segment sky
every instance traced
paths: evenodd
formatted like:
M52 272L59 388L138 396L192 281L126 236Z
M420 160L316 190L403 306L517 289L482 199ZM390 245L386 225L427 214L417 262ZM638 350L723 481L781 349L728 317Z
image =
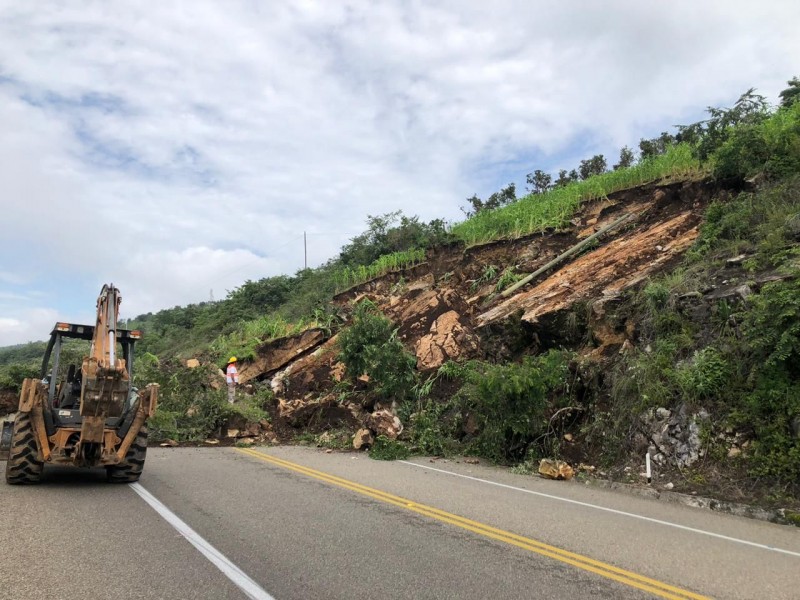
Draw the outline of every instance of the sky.
M794 0L643 2L639 1L426 1L242 0L178 2L0 0L0 346L47 338L56 320L91 323L102 284L113 282L122 291L122 318L222 297L246 281L295 272L304 267L304 231L307 237L308 267L319 266L366 228L367 217L399 210L422 219L462 220L467 196L487 196L512 181L524 192L526 174L538 168L556 174L599 152L612 164L623 146L702 118L707 106L729 106L751 86L775 103L787 80L800 73L800 4Z

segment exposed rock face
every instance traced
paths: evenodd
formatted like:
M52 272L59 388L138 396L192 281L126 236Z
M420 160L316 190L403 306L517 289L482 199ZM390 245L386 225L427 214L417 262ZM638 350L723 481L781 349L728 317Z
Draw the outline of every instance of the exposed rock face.
M366 425L378 435L383 435L391 439L396 439L403 430L403 426L399 418L390 411L385 409L381 409L374 412L366 418Z
M693 414L688 414L685 406L681 405L676 411L670 411L664 408L659 408L643 418L651 444L648 450L656 464L661 465L669 464L681 468L690 466L699 460L705 454L700 437L700 431L702 424L708 420L709 414L703 409Z
M250 362L244 362L240 365L239 374L239 383L244 383L257 377L272 373L284 367L292 361L320 345L325 339L325 332L320 329L309 329L295 336L277 339L263 344L256 349L257 358Z
M466 327L461 322L459 316L453 309L437 317L430 328L430 332L418 340L415 347L418 369L425 370L436 369L448 360L452 360L475 352L478 347L478 338Z
M689 248L698 235L699 216L689 209L667 220L648 226L635 227L630 231L616 237L596 250L587 253L567 264L528 291L514 296L479 316L476 321L479 327L508 317L521 310L523 321L535 322L543 315L568 308L578 300L610 296L639 283Z

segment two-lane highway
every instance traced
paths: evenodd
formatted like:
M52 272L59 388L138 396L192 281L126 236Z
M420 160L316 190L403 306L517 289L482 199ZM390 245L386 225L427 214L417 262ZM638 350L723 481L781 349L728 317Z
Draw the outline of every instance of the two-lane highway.
M279 447L264 449L150 449L144 475L137 486L106 485L103 472L48 468L39 487L0 487L0 599L63 598L275 598L279 600L322 598L703 598L797 598L800 575L800 530L591 488L572 482L553 482L488 467L422 459L386 463L373 461L362 454L331 453L309 448Z

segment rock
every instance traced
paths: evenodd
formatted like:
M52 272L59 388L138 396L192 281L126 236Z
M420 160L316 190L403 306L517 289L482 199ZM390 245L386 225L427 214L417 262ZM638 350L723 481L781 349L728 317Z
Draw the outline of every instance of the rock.
M662 407L663 408L657 408L656 411L656 415L658 419L663 420L669 419L672 415L671 411L667 409Z
M468 458L463 461L467 464L475 465L480 464L480 463L479 459L473 458Z
M159 445L162 447L176 447L179 445L178 442L172 439L166 439Z
M204 443L208 445L217 445L220 443L219 440L215 439L208 439L204 440Z
M750 296L753 294L752 290L749 285L745 284L739 286L734 290L737 295L739 295L742 300L746 300Z
M742 452L740 448L734 446L730 448L727 454L728 458L735 458L741 455Z
M331 377L334 381L339 382L343 380L346 370L346 365L342 362L336 362L332 367L330 373L331 373Z
M374 412L367 417L365 424L378 435L383 435L391 439L396 439L403 430L403 425L399 418L389 410L383 409Z
M226 432L226 437L230 438L234 438L238 437L240 433L240 429L227 429Z
M271 423L266 419L262 419L259 421L259 425L262 431L272 431L273 428Z
M365 374L361 374L357 379L359 381L364 383L368 383L370 382L370 378L369 375Z
M726 260L726 264L730 266L741 265L747 257L747 254L741 254L730 258Z
M541 459L538 471L544 478L559 480L570 480L574 475L574 471L570 465L563 461L548 459Z
M369 447L373 444L374 440L372 433L369 429L363 428L356 432L353 441L353 445L354 449L359 450L365 447Z
M193 359L188 359L186 362L186 367L191 369L196 368L200 366L200 362L198 359L192 358Z
M271 340L256 347L256 357L251 361L243 361L239 368L239 380L243 384L249 381L282 369L299 356L308 353L325 341L327 333L319 328L312 328L292 336Z
M199 411L199 410L196 406L192 405L187 409L186 414L187 417L193 417L197 415Z
M324 451L328 454L329 454L333 452L334 451L330 448L329 448Z
M237 440L237 445L242 446L249 446L254 444L256 440L252 437L244 437Z
M629 353L634 350L634 345L629 341L631 340L625 339L618 353L624 355Z
M667 483L663 486L665 490L671 490L674 488L674 484L672 482L668 482L670 483Z
M415 351L418 362L418 368L422 370L429 370L439 368L446 360L453 360L465 355L470 354L476 350L478 346L477 336L462 325L458 313L452 309L438 316L430 327L430 332L418 340L415 346Z
M480 429L478 421L472 413L469 413L466 418L462 427L464 433L470 436L474 436L478 433Z
M261 432L261 425L257 422L247 422L244 428L244 432L240 433L241 437L257 437Z
M570 442L574 441L572 440L574 439L572 434L570 433L566 433L563 437L565 441Z

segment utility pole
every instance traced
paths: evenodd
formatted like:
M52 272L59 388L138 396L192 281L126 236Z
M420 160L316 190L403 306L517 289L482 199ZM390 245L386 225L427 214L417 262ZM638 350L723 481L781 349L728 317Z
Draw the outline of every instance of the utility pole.
M304 269L307 269L307 242L306 233L304 230Z

